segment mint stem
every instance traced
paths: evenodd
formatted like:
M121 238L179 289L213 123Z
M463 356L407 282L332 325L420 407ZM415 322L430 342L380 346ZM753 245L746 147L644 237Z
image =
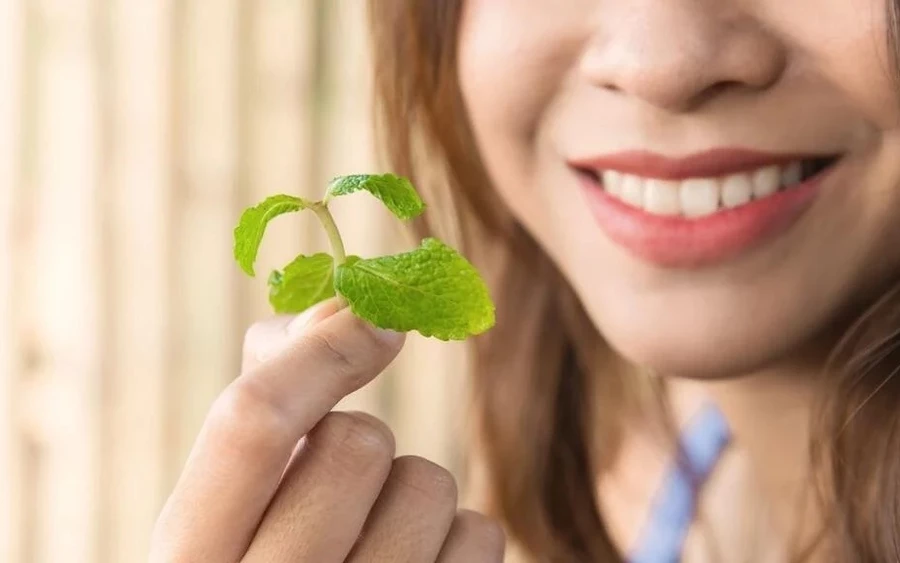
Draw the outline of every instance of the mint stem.
M326 232L332 250L334 266L334 273L336 278L338 269L346 260L346 253L341 235L326 202L315 202L308 207L313 210ZM342 307L346 307L348 304L344 297L338 294L338 298Z

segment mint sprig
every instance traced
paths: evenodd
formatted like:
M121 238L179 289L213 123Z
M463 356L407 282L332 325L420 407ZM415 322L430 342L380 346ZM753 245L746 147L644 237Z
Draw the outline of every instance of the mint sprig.
M394 215L403 220L415 218L425 210L425 205L408 179L391 174L345 176L336 178L330 183L322 200L313 202L287 195L274 196L244 212L234 233L234 253L236 261L249 276L255 275L254 264L268 223L278 215L305 210L313 211L327 233L333 254L300 255L281 271L274 271L269 278L269 300L276 313L295 314L337 294L356 315L379 327L404 332L415 330L426 336L446 340L459 340L485 332L495 324L495 309L485 283L474 267L456 250L434 238L426 238L419 248L405 253L368 259L346 255L342 239L328 206L334 198L365 190L379 199Z

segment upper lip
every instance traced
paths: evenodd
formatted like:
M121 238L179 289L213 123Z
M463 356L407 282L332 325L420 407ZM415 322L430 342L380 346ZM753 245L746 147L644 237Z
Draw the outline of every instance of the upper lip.
M823 154L795 154L764 152L741 148L717 148L676 158L641 150L619 152L588 158L571 160L570 165L576 168L598 172L611 170L643 177L667 180L682 180L690 178L713 177L749 171L771 165L779 165L797 161L816 159L828 156Z

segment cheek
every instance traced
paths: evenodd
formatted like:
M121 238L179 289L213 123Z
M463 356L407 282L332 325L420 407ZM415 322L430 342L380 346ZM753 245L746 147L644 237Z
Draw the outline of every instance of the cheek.
M539 190L538 170L541 166L539 154L540 134L544 130L555 102L562 94L584 41L589 33L573 7L553 10L554 2L547 0L493 0L487 1L475 0L467 3L463 13L458 52L458 72L461 89L480 154L495 187L512 212L526 225L540 232L547 219L542 217L546 204L546 195Z
M492 116L503 125L515 127L518 134L526 134L534 131L544 109L561 89L567 77L574 69L582 47L591 34L591 27L585 20L585 8L576 7L581 0L570 0L565 8L558 6L555 0L477 0L466 3L462 16L458 51L459 73L464 95L473 110L484 108L492 113L478 112L480 117Z
M774 3L770 23L779 29L785 40L797 50L802 73L808 67L828 81L827 88L838 88L857 113L861 113L872 123L882 129L893 129L900 123L897 83L892 76L896 72L889 50L886 2L879 0L804 0L793 2L784 2L780 0L765 0Z

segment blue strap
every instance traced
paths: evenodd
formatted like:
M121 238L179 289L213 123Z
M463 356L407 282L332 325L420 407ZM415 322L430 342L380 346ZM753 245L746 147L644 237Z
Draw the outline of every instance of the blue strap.
M630 563L676 563L680 561L686 536L695 515L697 500L700 486L708 478L731 438L727 423L718 409L713 405L707 405L695 416L681 436L680 443L684 462L671 464L651 511L650 516L637 547L629 559Z

